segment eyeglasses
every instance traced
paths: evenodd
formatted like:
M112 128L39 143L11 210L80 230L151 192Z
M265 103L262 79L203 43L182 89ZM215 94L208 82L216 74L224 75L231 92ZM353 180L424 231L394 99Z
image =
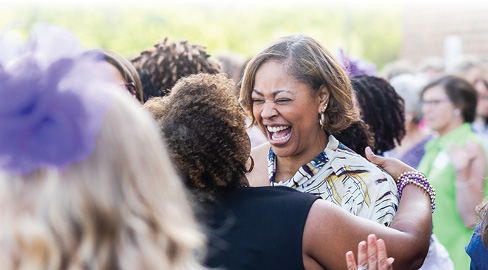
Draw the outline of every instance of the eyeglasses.
M485 94L479 94L478 96L478 100L488 100L488 94L484 93Z
M440 99L426 100L422 100L421 103L423 106L429 105L432 106L436 106L443 102L450 102L450 100L449 98L445 98L444 99Z
M129 91L129 92L132 96L136 96L136 92L135 83L133 82L129 82L131 83L122 84L121 86L125 88L125 89Z

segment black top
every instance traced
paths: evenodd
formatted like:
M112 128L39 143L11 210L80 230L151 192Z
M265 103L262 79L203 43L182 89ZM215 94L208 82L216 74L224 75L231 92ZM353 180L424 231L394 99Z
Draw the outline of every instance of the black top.
M306 194L284 186L277 187L257 187L241 188L227 195L219 201L206 205L208 212L200 219L209 226L209 237L208 254L206 265L210 267L218 267L231 270L246 269L304 269L302 253L302 242L305 223L312 204L318 197L310 194Z

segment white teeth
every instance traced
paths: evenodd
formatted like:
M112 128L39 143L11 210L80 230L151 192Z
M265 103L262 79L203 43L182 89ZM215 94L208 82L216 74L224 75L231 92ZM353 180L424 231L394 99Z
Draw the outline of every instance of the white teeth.
M286 136L280 137L275 137L275 134L272 135L272 136L273 141L283 141L289 138L291 134L291 133L287 134Z
M267 126L267 130L270 132L274 132L272 133L284 130L288 128L288 126L274 126L276 127Z

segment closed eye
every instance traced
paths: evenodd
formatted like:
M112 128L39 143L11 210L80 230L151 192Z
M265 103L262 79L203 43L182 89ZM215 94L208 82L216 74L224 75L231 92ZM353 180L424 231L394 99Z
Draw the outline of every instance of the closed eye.
M275 102L278 104L281 104L286 103L292 101L291 99L285 98L280 98L281 99L277 99Z
M253 104L257 104L262 103L265 101L263 99L255 98L253 98L252 101Z

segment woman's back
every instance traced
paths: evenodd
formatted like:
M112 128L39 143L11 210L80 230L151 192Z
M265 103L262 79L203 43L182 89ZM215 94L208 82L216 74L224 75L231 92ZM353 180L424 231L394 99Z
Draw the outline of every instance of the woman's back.
M311 195L307 196L299 192L286 187L250 187L248 188L241 188L223 197L219 201L207 204L210 208L202 220L210 227L209 238L210 245L208 250L207 267L222 267L226 269L304 269L302 251L302 240L305 223L311 206L318 197Z

